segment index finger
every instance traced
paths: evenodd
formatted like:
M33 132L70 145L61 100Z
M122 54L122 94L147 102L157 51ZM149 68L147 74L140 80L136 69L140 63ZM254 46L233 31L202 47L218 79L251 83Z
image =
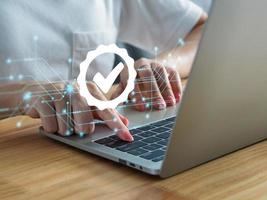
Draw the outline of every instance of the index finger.
M119 138L120 138L123 140L128 141L130 142L134 140L128 129L122 121L116 110L112 109L98 110L97 108L96 112L99 117L103 120L104 120L108 127L115 131ZM90 82L88 84L88 88L93 95L97 98L101 100L106 100L105 96L102 93L94 83Z

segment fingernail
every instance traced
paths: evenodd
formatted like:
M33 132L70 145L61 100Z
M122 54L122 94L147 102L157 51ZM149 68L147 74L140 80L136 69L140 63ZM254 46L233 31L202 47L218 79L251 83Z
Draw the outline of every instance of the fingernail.
M174 106L176 103L176 101L173 96L169 96L166 98L166 102L168 106Z
M119 134L121 139L125 140L126 141L130 142L134 141L134 139L131 134L127 131L122 132L121 134Z
M166 105L164 101L160 100L158 101L156 101L156 105L158 109L162 110L166 108Z
M143 103L138 105L138 110L143 111L145 111L145 105Z
M181 94L180 93L176 93L175 96L177 104L179 101L180 103L181 98Z
M85 133L83 132L79 132L79 135L82 139L85 135Z

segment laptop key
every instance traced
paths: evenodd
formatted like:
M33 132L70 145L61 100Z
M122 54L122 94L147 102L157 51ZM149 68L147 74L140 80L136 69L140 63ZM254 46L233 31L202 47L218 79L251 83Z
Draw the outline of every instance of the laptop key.
M175 122L176 117L172 117L167 119L166 120L166 121Z
M161 140L161 138L153 137L148 137L150 138L143 139L142 142L149 143L153 143L157 142Z
M146 143L139 141L134 141L134 142L127 144L123 146L116 148L119 150L125 152L127 152L134 149L148 145Z
M170 122L168 122L164 120L158 122L152 123L152 126L158 127L161 126L168 124Z
M162 148L162 146L157 144L150 144L152 145L148 145L141 148L151 151L152 151Z
M164 127L161 127L157 128L150 130L156 133L160 133L165 132L171 130L168 128Z
M171 123L163 126L171 129L172 129L174 125L174 123Z
M151 131L147 131L139 134L137 135L145 138L149 137L154 136L157 134Z
M147 131L152 129L156 127L149 125L146 126L140 127L138 129L143 131Z
M120 140L120 139L117 135L113 135L107 138L109 138L115 140Z
M149 151L139 148L135 149L134 149L128 152L127 153L137 156L141 155L148 152Z
M168 145L168 141L170 140L167 139L163 139L165 140L162 140L158 142L157 143L161 145L166 146Z
M96 141L95 142L99 144L105 144L109 143L113 141L113 139L109 138L102 138L104 139L100 139Z
M131 131L130 129L130 133L133 135L138 134L144 131L137 129L133 129Z
M116 147L122 146L128 143L129 142L127 142L120 140L116 140L115 142L115 140L105 145L111 148L118 148Z
M164 158L164 156L161 156L159 157L151 160L154 162L158 162L163 160Z
M162 133L155 136L158 137L162 139L166 139L170 137L170 132L166 132Z
M132 136L134 137L134 141L138 141L143 139L143 137L140 137L137 135Z
M155 151L146 153L140 156L142 158L149 160L159 157L164 155L165 152L161 150L157 150Z

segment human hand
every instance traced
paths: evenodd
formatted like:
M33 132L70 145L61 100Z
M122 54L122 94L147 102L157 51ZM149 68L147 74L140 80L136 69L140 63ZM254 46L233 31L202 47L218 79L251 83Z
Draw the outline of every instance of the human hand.
M140 111L144 111L152 107L159 110L164 109L168 106L173 106L181 100L182 94L182 88L181 79L176 69L170 67L166 67L159 63L153 60L147 59L142 58L142 59L135 61L135 68L137 72L137 76L135 84L135 88L133 92L129 95L129 99L133 102L136 109ZM117 89L112 96L113 99L123 91L127 84L128 76L127 68L124 68L120 76L121 81Z
M42 125L45 131L51 133L57 133L63 136L67 136L73 133L82 136L85 134L92 134L95 129L94 119L99 119L104 121L108 127L115 131L122 140L128 141L132 141L133 139L127 127L129 123L128 119L123 116L113 109L106 109L102 111L88 105L83 97L81 97L77 88L76 84L52 83L51 84L29 85L25 94L29 97L24 99L24 105L22 109L25 114L33 118L41 118ZM93 82L89 82L87 86L92 95L101 100L106 100L106 98Z

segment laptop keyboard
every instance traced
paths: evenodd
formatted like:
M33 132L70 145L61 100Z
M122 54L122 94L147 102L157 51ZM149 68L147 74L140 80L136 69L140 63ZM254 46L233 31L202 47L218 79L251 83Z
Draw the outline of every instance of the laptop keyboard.
M126 142L121 140L115 135L101 139L95 141L96 143L124 152L128 153L132 155L138 156L144 159L153 161L154 162L158 162L163 160L166 149L172 130L175 121L175 117L170 118L166 119L148 125L130 130L130 131L134 138L134 141L131 143Z

